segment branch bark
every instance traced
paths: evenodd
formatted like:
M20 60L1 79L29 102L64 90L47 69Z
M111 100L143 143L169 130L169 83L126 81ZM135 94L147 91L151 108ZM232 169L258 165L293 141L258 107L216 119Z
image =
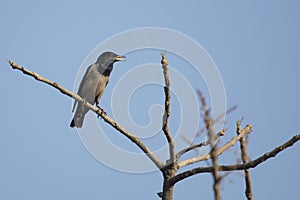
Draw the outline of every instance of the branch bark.
M154 155L148 147L144 145L142 141L137 137L132 134L122 126L106 115L106 113L102 110L104 109L98 108L96 107L86 101L85 101L78 95L73 93L61 86L59 84L41 76L35 72L30 71L24 67L20 66L16 63L10 60L8 61L12 68L15 69L19 70L25 74L30 76L34 78L39 81L43 82L57 89L62 93L80 102L84 103L86 107L87 107L98 115L102 118L109 124L113 127L130 140L140 148L156 166L160 169L163 167L163 163Z
M214 192L215 200L219 200L221 199L220 190L220 184L221 178L218 172L218 168L219 168L217 161L218 160L218 156L216 150L216 136L213 131L212 129L212 125L209 125L209 129L208 131L209 137L209 141L211 148L210 154L212 161L212 166L213 168L212 173L214 181L213 188Z
M212 160L212 168L213 166L212 174L214 182L213 184L214 198L215 200L219 200L221 199L220 188L220 184L221 178L218 172L218 166L217 141L216 143L218 136L222 135L220 134L215 134L213 127L213 121L208 108L207 110L206 102L205 98L200 90L198 90L198 95L199 95L202 106L202 111L204 114L204 122L206 129L208 133L208 142L210 145L211 149L210 154L209 154Z
M167 139L169 146L169 150L170 158L169 162L174 164L175 162L175 150L174 143L173 139L169 130L168 123L169 118L170 114L170 102L171 98L170 91L170 83L168 71L168 61L166 58L166 51L160 56L162 57L161 61L165 83L164 91L165 93L165 109L163 119L163 124L162 129Z
M287 148L292 146L297 142L300 140L300 134L294 136L289 140L281 145L275 148L271 151L264 154L254 160L247 162L248 163L229 165L222 165L218 167L219 172L220 171L228 171L243 170L253 168L264 162L270 158L274 157L279 153ZM213 167L200 167L198 168L194 168L194 169L183 172L177 175L170 180L170 182L174 184L184 179L200 173L211 173L213 169Z
M251 183L250 173L249 169L245 169L244 172L244 174L246 186L245 194L247 199L250 200L254 199L253 198L253 195ZM240 145L241 155L242 161L244 164L248 162L247 147L247 143L244 136L240 140ZM245 130L241 128L241 121L243 120L241 120L237 122L237 133L238 135L245 131Z
M175 184L171 184L169 180L175 176L177 172L178 168L177 167L177 161L175 155L175 148L173 139L169 129L168 123L170 114L170 103L171 99L170 90L170 83L168 71L168 61L166 58L166 50L165 52L161 54L161 61L163 72L165 83L164 91L165 95L165 109L162 122L162 129L166 138L168 142L169 148L169 161L168 159L165 166L162 170L163 175L164 179L163 186L162 200L172 200L173 197L174 185Z

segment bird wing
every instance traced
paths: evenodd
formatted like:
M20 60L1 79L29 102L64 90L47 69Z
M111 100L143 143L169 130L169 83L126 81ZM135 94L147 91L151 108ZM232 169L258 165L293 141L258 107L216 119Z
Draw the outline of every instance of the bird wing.
M97 63L88 67L88 68L80 84L77 94L83 98L88 102L92 104L94 104L95 98L95 91L96 91L100 76L100 74L97 69L98 65ZM75 101L73 107L73 112L75 108L76 107L77 101Z

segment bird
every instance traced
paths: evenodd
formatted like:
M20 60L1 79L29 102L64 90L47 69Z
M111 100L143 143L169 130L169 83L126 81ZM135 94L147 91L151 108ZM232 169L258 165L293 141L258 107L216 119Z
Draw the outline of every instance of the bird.
M79 87L77 94L83 98L84 102L79 102L75 100L72 111L73 113L77 104L76 111L70 125L71 128L82 128L85 115L89 110L84 104L85 101L93 105L96 103L96 105L99 109L99 102L108 83L110 75L113 69L113 63L120 61L125 61L122 59L127 57L119 55L112 52L103 52L98 58L96 62L88 67L82 80Z

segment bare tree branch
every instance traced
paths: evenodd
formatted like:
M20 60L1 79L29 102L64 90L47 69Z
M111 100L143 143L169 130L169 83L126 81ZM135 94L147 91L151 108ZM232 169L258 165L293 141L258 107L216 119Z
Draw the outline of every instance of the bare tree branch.
M218 156L216 150L217 145L216 142L216 136L214 133L212 126L210 123L208 133L209 137L209 141L211 148L210 154L212 161L212 166L213 168L212 173L214 181L213 188L214 192L215 200L219 200L221 199L220 188L220 184L221 178L218 172L218 167L219 167L217 162L218 158ZM211 123L212 121L209 122Z
M206 131L207 129L208 131L211 124L212 119L211 118L209 109L207 109L206 100L204 96L200 90L197 90L198 94L200 98L201 106L202 106L201 109L203 111L204 115L204 123L206 127Z
M231 139L232 140L228 142L224 145L216 150L217 155L219 156L221 154L236 143L237 142L245 135L250 133L252 130L252 126L251 124L247 124L245 128L244 127L245 131L239 135ZM211 157L210 153L207 154L203 156L200 156L188 159L180 162L178 165L179 168L195 163L203 160L207 160L211 158Z
M218 134L215 134L213 127L213 122L210 112L207 108L206 104L206 100L201 91L199 89L198 91L198 95L199 95L202 106L201 109L203 111L204 115L204 122L208 136L208 142L211 148L210 154L209 154L212 160L212 168L213 166L212 174L214 181L213 187L214 195L215 200L219 200L221 199L220 188L220 184L221 178L219 175L218 171L218 167L219 167L217 162L218 158L217 149L217 142L216 144Z
M165 109L163 119L163 125L162 129L167 139L169 146L170 160L168 160L172 163L176 162L175 161L175 152L174 143L173 139L169 130L168 123L169 118L170 114L170 101L171 97L170 92L170 83L168 71L168 61L166 58L166 50L162 55L161 53L162 58L161 61L165 83L164 91L165 93Z
M259 157L254 160L250 161L246 163L230 165L222 165L218 167L219 172L220 171L228 171L243 170L247 169L254 168L258 165L264 162L270 158L274 157L280 152L291 146L300 140L300 134L294 136L289 140L281 145L275 148L271 151L266 153ZM195 168L181 173L177 175L170 180L170 182L174 184L184 179L197 174L202 173L211 173L213 169L213 167L198 167L200 168Z
M232 108L224 113L216 120L212 120L210 115L210 111L207 109L206 100L204 96L200 90L197 90L198 94L200 98L201 105L201 109L203 113L204 119L205 128L202 128L204 129L199 132L202 132L207 131L210 125L209 126L210 122L212 125L220 120L222 116L224 116L225 113L228 113L236 109L236 106ZM177 160L184 154L192 150L195 150L200 147L209 145L209 139L198 144L192 145L179 151L176 155ZM215 140L217 140L219 137L224 135L227 130L228 129L224 129L217 133ZM183 135L182 137L184 138Z
M50 80L41 76L35 72L30 71L23 67L10 60L8 61L12 68L15 69L22 71L23 73L32 77L39 81L43 82L57 89L62 93L80 102L83 102L85 105L87 107L94 112L103 118L105 122L109 124L134 143L145 153L156 166L160 169L163 167L163 163L154 155L148 147L144 145L142 141L137 137L132 134L122 126L106 115L106 114L103 110L96 107L86 101L83 100L80 96L69 91L57 83Z
M245 194L248 200L252 200L253 198L252 188L251 183L250 173L249 169L245 169L244 172L246 187ZM240 144L241 154L242 161L244 164L248 162L247 148L247 144L245 139L243 136L240 140ZM244 131L241 127L241 121L243 120L239 120L238 122L237 120L237 133L238 135L242 133Z
M221 114L219 115L214 119L212 119L212 123L213 125L219 123L223 123L227 122L223 120L224 116L226 116L238 108L238 106L236 105L232 107L231 107L227 110ZM205 127L201 129L196 135L196 137L201 135L202 134L206 131L206 128Z
M199 148L203 146L205 146L209 145L209 139L206 139L208 140L202 142L198 144L192 145L188 147L183 149L176 154L176 158L179 159L180 159L181 156L186 153L192 150ZM220 137L224 135L227 130L225 127L223 130L221 130L218 134L217 132L216 139L216 140Z
M214 120L211 118L210 111L207 107L205 99L201 92L198 91L202 107L204 122L209 138L208 140L198 144L187 147L175 154L174 142L168 126L168 122L170 114L170 101L171 97L170 92L170 82L168 72L168 63L165 52L162 56L161 62L165 81L165 85L164 89L165 95L165 108L162 127L163 132L168 142L169 148L170 158L165 165L161 162L141 140L109 117L107 115L102 108L98 108L87 102L78 95L73 93L61 86L57 83L45 78L34 72L28 70L12 61L8 61L12 68L19 70L25 74L30 76L41 82L48 84L58 90L62 93L84 104L88 108L100 116L109 124L130 140L142 150L155 165L159 168L163 175L164 179L163 187L163 191L157 194L164 200L171 200L173 195L174 185L178 182L184 179L200 173L212 173L214 178L214 183L215 199L219 200L220 198L219 183L222 177L218 173L221 171L229 171L244 170L245 176L246 188L245 192L248 200L253 198L249 169L254 168L268 159L275 156L280 152L291 146L300 140L300 134L296 135L286 142L270 151L251 161L248 161L247 150L247 144L244 136L252 132L252 128L251 124L247 124L243 129L241 126L241 121L237 121L237 135L224 145L218 148L214 145L218 138L225 134L226 130L225 128L216 134L213 129L213 124L218 122L220 119ZM240 142L241 155L243 163L230 165L218 165L217 160L220 155L238 142L239 140ZM178 159L184 154L190 151L207 145L211 145L212 149L208 154L184 160L178 163ZM208 159L212 159L212 166L204 167L200 167L185 171L181 173L177 174L178 169L191 164Z

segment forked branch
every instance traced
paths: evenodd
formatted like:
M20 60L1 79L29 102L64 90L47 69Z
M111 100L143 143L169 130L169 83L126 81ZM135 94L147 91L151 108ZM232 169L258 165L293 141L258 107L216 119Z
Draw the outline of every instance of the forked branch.
M300 140L300 134L294 136L289 140L281 145L275 148L271 151L264 154L254 160L250 161L246 163L229 165L220 165L218 168L219 171L228 171L243 170L253 168L264 162L270 158L274 157L279 153L287 148L292 146L297 142ZM200 173L211 173L213 169L213 167L209 166L211 167L200 167L189 170L181 173L177 175L170 180L171 183L174 184L184 179Z
M245 131L239 135L233 138L228 142L224 145L216 150L216 154L219 156L221 154L232 146L236 144L244 135L251 133L252 129L252 128L251 124L247 124L245 128L244 127ZM188 159L178 163L178 167L180 168L197 162L210 159L211 157L210 153L207 154L202 156L200 156Z
M161 58L162 69L163 67L163 72L165 83L164 91L165 95L165 109L163 117L163 124L162 129L167 140L169 145L169 150L170 158L169 162L171 163L175 163L175 150L174 143L173 139L169 130L168 122L170 114L170 103L171 99L170 90L170 83L168 69L168 61L166 58L166 50L165 52L161 54L162 60Z
M192 150L194 150L198 148L202 148L201 147L209 145L209 139L206 140L198 144L192 145L183 149L176 154L176 159L178 159L183 155L188 152ZM216 139L216 140L220 137L224 135L227 130L225 127L223 130L221 130L218 134L217 132Z
M250 173L249 169L245 169L244 172L244 174L246 186L245 194L247 199L250 200L254 199L253 198L253 195L251 183ZM248 162L247 147L247 143L245 137L242 137L240 140L240 145L241 155L242 161L244 164ZM241 127L241 123L243 119L237 122L237 133L238 135L244 131Z

